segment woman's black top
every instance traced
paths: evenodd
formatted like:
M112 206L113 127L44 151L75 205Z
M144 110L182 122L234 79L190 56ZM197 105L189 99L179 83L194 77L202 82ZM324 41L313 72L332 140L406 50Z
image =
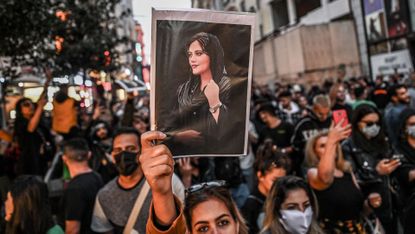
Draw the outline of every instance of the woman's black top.
M321 220L328 219L332 221L337 221L358 220L363 207L364 197L360 190L356 186L353 181L352 177L350 173L344 173L344 177L335 177L333 182L330 187L324 190L314 190L318 201L319 207L319 219Z

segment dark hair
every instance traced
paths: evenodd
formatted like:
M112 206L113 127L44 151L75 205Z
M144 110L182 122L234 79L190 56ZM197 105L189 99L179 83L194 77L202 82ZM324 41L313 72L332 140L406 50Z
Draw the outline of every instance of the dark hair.
M222 78L224 74L225 69L224 62L224 52L219 40L215 35L208 33L204 32L200 32L192 36L186 44L186 53L190 46L194 41L198 41L203 51L209 56L210 60L210 67L214 81L218 84Z
M88 157L90 149L89 149L87 141L82 138L74 138L64 142L63 150L65 155L71 159L77 161L84 161L88 160Z
M15 107L16 115L16 119L20 119L24 118L22 112L22 105L25 101L29 101L32 102L31 99L24 97L20 99L19 99L16 104Z
M115 138L121 135L131 134L136 136L138 141L138 144L140 144L141 135L140 134L135 128L131 127L122 127L118 129L114 132L112 143L113 146Z
M268 113L273 116L277 116L275 110L274 106L270 103L269 102L267 103L261 104L258 109L257 113L259 114L260 112L264 112Z
M391 98L397 95L397 90L401 89L402 88L408 89L407 88L407 86L403 84L395 84L397 85L393 85L389 87L387 91L389 99L391 100Z
M278 96L279 99L284 97L288 97L291 98L292 96L291 92L289 91L282 91Z
M186 197L185 201L184 214L186 222L187 227L190 233L192 229L192 213L194 208L199 204L207 201L211 199L216 199L224 203L230 213L232 217L239 225L239 234L248 234L248 229L243 218L240 213L228 189L224 187L220 187L207 187L196 192L191 193Z
M388 144L386 140L383 123L382 116L376 107L369 104L360 104L354 111L351 122L352 128L352 138L354 143L360 148L367 152L386 153L388 148ZM378 135L372 139L368 140L363 134L359 128L358 124L366 115L373 114L378 114L379 120L379 124L381 128Z
M293 176L287 176L279 178L276 182L274 182L264 205L265 215L264 226L263 230L267 230L271 233L285 233L285 229L284 229L279 221L280 215L281 206L288 196L289 192L295 190L300 189L304 190L309 198L310 202L313 212L313 222L312 222L308 233L314 234L315 233L323 233L319 227L316 221L315 221L318 215L318 205L314 194L306 182L301 178Z
M22 234L26 233L43 234L47 232L54 224L52 218L49 201L47 185L41 181L41 179L35 176L29 175L22 175L17 178L11 186L10 191L13 201L14 210L10 221L6 225L6 234Z
M187 53L188 48L194 41L198 41L204 52L209 56L210 62L210 68L212 75L212 79L216 82L219 87L219 93L221 102L223 103L225 107L229 104L229 98L230 94L231 82L226 73L224 59L224 52L219 40L215 35L205 32L201 32L192 36L186 44L185 48ZM196 76L190 71L190 79L178 87L177 93L180 113L185 113L193 108L206 102L206 99L204 95L192 95L193 91L200 87L200 81L199 76ZM190 64L188 69L191 70Z
M410 117L415 116L415 109L410 108L406 108L400 113L399 118L400 121L398 127L397 125L399 132L399 142L402 143L407 141L407 138L406 123Z
M291 163L290 159L284 154L279 151L276 150L271 139L266 139L263 144L259 146L256 155L256 159L254 163L254 168L255 172L259 172L263 175L268 171L274 168L280 168L284 169L287 173L290 171Z

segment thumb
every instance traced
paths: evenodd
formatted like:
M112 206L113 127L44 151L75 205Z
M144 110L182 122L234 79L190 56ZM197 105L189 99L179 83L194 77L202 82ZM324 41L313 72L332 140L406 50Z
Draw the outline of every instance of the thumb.
M154 141L161 140L165 139L167 135L159 131L149 131L144 133L141 136L141 142L142 150L153 147L155 145Z

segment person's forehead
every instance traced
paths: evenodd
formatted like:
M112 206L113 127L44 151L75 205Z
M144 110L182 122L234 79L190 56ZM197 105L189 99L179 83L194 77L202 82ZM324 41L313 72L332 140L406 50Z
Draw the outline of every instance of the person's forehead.
M113 147L113 148L131 146L131 145L138 146L139 146L138 138L135 134L131 133L127 133L129 134L123 134L119 135L114 138Z
M404 87L402 87L397 90L398 94L401 94L406 93L407 89Z
M309 201L309 197L307 195L306 191L303 189L298 188L300 189L295 189L288 192L287 195L286 199L285 199L284 203L302 203L308 201Z
M224 214L231 216L229 209L227 207L224 202L219 200L215 198L211 198L206 201L200 203L195 206L192 213L192 222L195 223L203 221L209 222L210 221L215 221L216 219Z

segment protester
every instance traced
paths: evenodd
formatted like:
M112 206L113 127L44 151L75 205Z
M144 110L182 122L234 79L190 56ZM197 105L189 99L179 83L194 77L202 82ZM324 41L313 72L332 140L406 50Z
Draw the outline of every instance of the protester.
M401 160L402 165L398 167L394 173L394 175L398 180L400 187L399 199L402 206L402 221L404 233L411 233L415 229L415 225L413 221L413 218L415 214L415 126L415 109L406 109L400 114L399 119L400 123L398 127L400 135L399 136L397 146L397 153L403 156Z
M353 170L364 195L366 197L371 193L379 193L382 198L382 205L374 210L388 233L396 233L396 221L393 212L391 193L389 183L388 176L401 165L399 160L389 160L392 156L392 152L385 135L381 116L378 110L371 105L365 104L361 104L355 111L351 122L352 128L352 135L342 143L342 149L344 153L345 159L351 162Z
M346 111L348 119L349 120L351 120L353 111L352 107L347 103L346 102L346 90L343 84L336 84L331 87L330 92L330 98L332 106L331 109L333 111L338 110L342 110Z
M293 150L291 145L290 140L293 135L293 126L289 123L282 120L276 115L275 110L271 104L264 104L258 109L259 116L262 121L266 127L259 132L259 142L264 142L265 139L271 139L273 143L277 148L277 150L285 154L290 154Z
M77 105L76 101L72 98L68 96L68 86L62 84L59 91L55 94L53 102L52 119L52 129L59 134L63 136L64 140L67 140L71 138L79 136L79 130L77 126Z
M278 97L279 104L277 109L279 118L285 122L289 123L293 125L297 123L298 121L302 116L302 114L299 107L296 103L292 101L292 95L290 91L284 91L279 94Z
M254 165L255 157L255 153L253 149L253 144L256 144L258 141L258 135L255 128L254 124L250 121L249 120L248 129L248 154L239 157L240 163L240 167L245 181L251 193L254 189L256 181L255 180L255 174L253 166Z
M18 165L17 174L26 174L45 175L47 168L47 163L54 155L55 150L53 141L49 130L42 118L43 108L46 103L46 98L42 95L35 106L29 98L21 98L16 104L16 117L14 129L15 138L16 138L19 145L20 153L18 160Z
M144 189L146 181L143 176L143 172L138 161L140 154L140 134L134 128L120 128L114 135L112 147L112 156L120 175L105 185L97 194L92 220L91 227L93 231L101 233L111 231L114 233L122 233L126 225L137 198L142 192L148 195L142 195L144 200L141 208L139 214L140 219L133 223L133 228L140 233L145 233L146 229L146 221L149 216L149 211L151 199L151 194ZM173 191L182 201L184 198L184 188L180 181L177 177L173 176Z
M78 138L73 138L65 143L63 153L63 161L68 167L71 179L66 188L63 198L63 205L66 233L93 233L90 227L95 198L99 190L104 184L100 175L91 169L88 164L88 160L91 156L91 152L89 150L87 142L85 140Z
M384 110L387 105L389 101L388 92L388 87L387 83L383 81L383 77L384 76L380 75L376 77L375 81L375 85L369 95L369 100L373 101L380 110Z
M312 234L320 234L324 233L319 227L317 221L317 202L311 190L308 186L305 181L300 178L292 176L288 176L279 179L272 187L270 193L265 202L265 214L264 227L261 232L263 234L307 233Z
M23 175L15 179L7 195L7 199L5 205L6 234L26 233L41 234L63 234L64 232L61 227L53 222L49 200L47 185L41 181L37 176Z
M190 233L205 233L207 232L212 233L235 234L248 234L248 230L240 213L227 188L224 187L224 184L219 181L213 181L200 184L197 184L187 189L187 193L185 203L184 213L186 220L187 227Z
M385 121L387 133L391 144L394 145L397 143L399 133L396 132L397 128L396 127L399 123L399 116L402 111L409 106L410 100L407 87L404 85L393 85L388 90L388 94L390 98L390 103L386 106L385 111Z
M241 210L241 211L247 222L249 229L249 233L258 233L262 226L264 216L263 213L263 209L266 198L268 195L273 183L279 178L287 175L290 170L290 163L288 158L283 154L275 150L270 140L267 140L264 144L259 147L254 166L256 173L258 184L248 198Z
M319 220L321 228L327 233L365 233L362 216L364 209L364 196L354 178L353 172L350 164L343 159L342 152L339 144L344 139L348 137L351 132L350 125L343 126L343 122L341 122L331 128L328 133L324 132L317 135L308 141L306 149L306 158L307 163L310 168L307 174L308 182L315 192L319 205ZM372 198L365 202L369 202L368 206L377 208L381 205L381 198L379 194L374 193L368 196Z
M294 153L292 157L293 168L296 174L299 176L303 175L303 169L301 168L304 158L304 150L307 140L321 131L328 129L331 123L330 112L331 105L329 97L326 95L318 95L314 97L312 109L310 110L308 115L300 120L295 127L293 135L291 139L291 143L294 148Z
M112 136L111 129L109 125L104 121L96 120L91 123L91 125L88 129L88 133L89 133L87 138L89 146L91 150L91 157L89 157L89 164L92 169L100 174L104 183L106 183L113 179L117 175L117 171L115 166L110 156Z

